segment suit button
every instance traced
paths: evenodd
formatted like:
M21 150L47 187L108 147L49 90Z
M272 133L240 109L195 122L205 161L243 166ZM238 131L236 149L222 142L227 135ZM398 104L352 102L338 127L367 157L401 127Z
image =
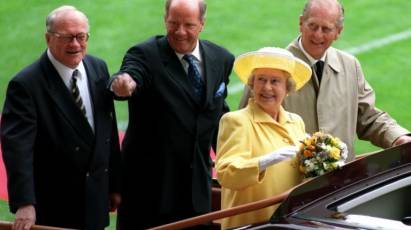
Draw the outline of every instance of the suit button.
M79 146L76 146L74 150L77 152L81 149L80 148Z

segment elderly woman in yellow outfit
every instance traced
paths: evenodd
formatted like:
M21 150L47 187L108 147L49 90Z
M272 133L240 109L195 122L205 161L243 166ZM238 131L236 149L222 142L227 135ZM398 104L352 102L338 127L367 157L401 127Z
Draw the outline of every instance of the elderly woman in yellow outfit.
M267 47L259 50L243 54L237 58L234 64L234 70L242 82L249 85L253 93L246 108L225 114L221 119L218 137L216 167L218 180L222 187L222 209L228 208L274 196L283 192L300 183L302 178L298 171L295 156L300 140L304 139L306 135L303 120L296 114L285 111L281 105L284 98L293 91L301 88L309 79L311 75L311 69L302 61L294 57L288 50L272 47ZM223 219L222 225L223 229L264 221L270 218L277 206L272 206L263 209Z

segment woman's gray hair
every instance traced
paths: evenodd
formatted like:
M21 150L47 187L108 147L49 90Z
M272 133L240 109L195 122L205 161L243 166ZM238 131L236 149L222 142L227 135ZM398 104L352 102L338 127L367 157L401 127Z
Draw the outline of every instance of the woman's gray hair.
M49 32L53 32L53 27L55 23L56 18L58 18L59 14L70 11L74 11L80 14L85 20L87 24L87 31L89 31L89 22L87 16L82 12L73 6L68 5L64 5L55 9L51 12L49 14L46 19L46 31Z
M286 89L288 94L289 94L296 91L296 83L294 79L287 73L289 75L287 79L287 84Z
M287 94L289 94L296 91L296 83L295 81L288 72L280 70L285 74L286 78L287 76L286 88ZM250 87L252 94L251 92L251 96L255 96L253 94L253 87L255 75L253 74L254 70L253 70L249 78L248 79L247 85Z

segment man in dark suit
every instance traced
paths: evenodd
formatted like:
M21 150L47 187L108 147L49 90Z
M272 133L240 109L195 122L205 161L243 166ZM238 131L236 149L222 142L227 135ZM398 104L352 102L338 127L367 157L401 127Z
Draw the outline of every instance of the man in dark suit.
M9 203L11 212L16 213L14 229L29 229L33 224L82 229L102 229L109 224L109 209L114 209L120 201L119 188L119 168L121 164L115 113L111 94L106 87L110 75L104 61L86 54L89 27L87 17L73 6L63 6L56 9L49 14L46 21L47 31L45 35L48 49L38 60L17 74L9 83L2 116L1 129L1 140L4 160L8 176Z
M119 73L115 74L111 87L116 96L128 99L129 109L129 125L123 142L124 172L124 189L122 193L122 201L118 214L118 228L123 229L142 229L209 212L211 208L211 160L209 154L221 115L228 110L225 100L227 93L227 86L234 59L233 55L223 48L210 42L197 39L204 25L205 2L201 0L173 0L166 2L165 23L168 36L156 36L129 49L125 56ZM186 57L189 53L194 56L194 64Z

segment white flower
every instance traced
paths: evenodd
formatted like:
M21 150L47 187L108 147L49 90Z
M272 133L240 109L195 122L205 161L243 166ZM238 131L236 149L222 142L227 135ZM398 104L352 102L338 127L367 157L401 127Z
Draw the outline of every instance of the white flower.
M315 164L309 160L305 160L304 162L305 168L306 166L306 171L311 172L312 170L313 172L315 168Z
M341 158L344 160L346 160L348 155L348 149L346 144L342 142L340 143L341 149Z
M344 166L345 163L344 160L340 160L336 162L337 166L340 167Z

